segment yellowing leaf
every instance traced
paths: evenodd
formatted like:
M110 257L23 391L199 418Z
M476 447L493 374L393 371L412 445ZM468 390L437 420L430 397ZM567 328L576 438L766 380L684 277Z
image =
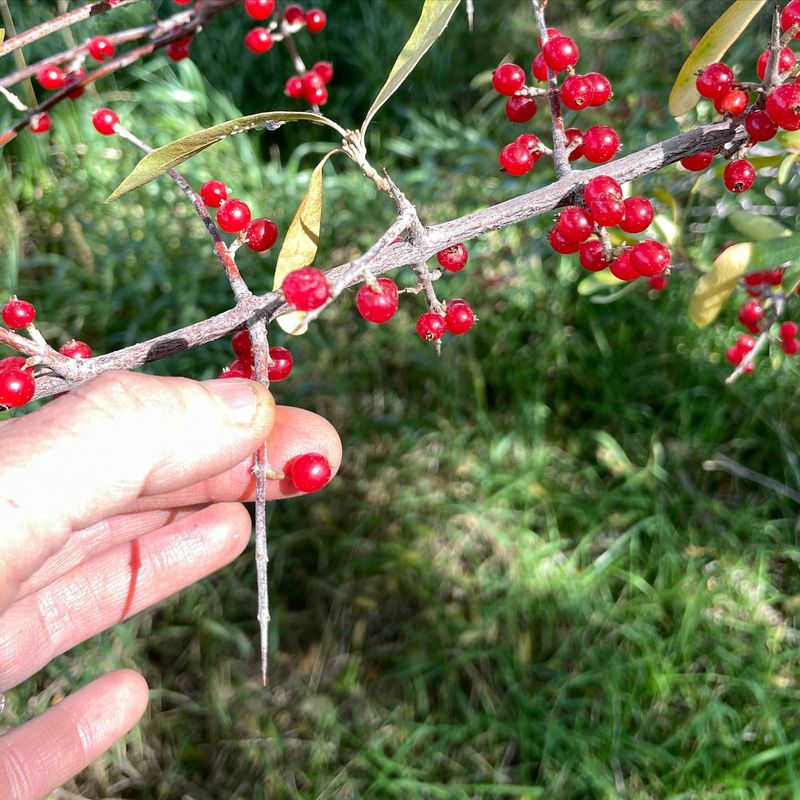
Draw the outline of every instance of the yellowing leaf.
M396 61L385 83L371 106L361 127L362 132L366 130L375 114L395 92L444 30L461 0L425 0L419 19L415 28Z
M5 34L5 30L4 28L0 28L0 44L2 44L4 40Z
M302 121L326 125L336 130L344 137L345 132L341 127L321 114L306 112L275 111L250 115L225 122L183 137L157 149L143 157L133 170L105 201L110 202L162 175L212 145L230 136L253 130L275 130L287 122Z
M684 63L680 71L670 94L668 106L672 117L679 117L694 108L700 98L695 86L696 72L711 63L717 62L739 37L753 18L765 4L766 0L736 0L730 6L705 33Z
M312 265L318 249L322 210L323 188L323 167L336 150L325 155L312 174L307 191L288 229L277 260L273 289L279 290L287 274L295 270ZM288 334L301 335L307 331L304 312L292 312L278 317L278 324Z
M753 245L748 242L733 245L725 249L713 263L709 272L702 276L698 282L689 305L689 316L698 327L704 327L713 321L747 269L751 260Z

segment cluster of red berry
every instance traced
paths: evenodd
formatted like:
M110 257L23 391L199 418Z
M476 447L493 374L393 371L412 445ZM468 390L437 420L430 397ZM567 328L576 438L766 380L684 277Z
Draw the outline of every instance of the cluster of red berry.
M10 356L0 360L0 406L11 408L21 407L31 400L35 392L35 381L32 363L22 356ZM32 327L35 320L36 314L35 308L31 303L12 296L3 307L1 312L2 320L9 329L16 331ZM72 339L60 347L59 353L67 358L84 359L92 357L91 348L85 343Z
M230 234L239 234L243 244L255 252L264 252L274 245L278 236L278 227L272 220L265 218L251 219L250 207L242 200L228 197L229 188L220 180L209 180L201 186L200 195L207 207L217 209L216 222L221 230Z
M756 178L755 167L744 157L752 146L772 139L780 129L791 131L800 130L800 87L794 74L798 62L792 49L784 46L777 55L778 80L775 84L766 73L771 52L766 48L756 61L756 71L761 87L736 81L732 68L727 63L717 62L708 65L697 75L696 88L702 97L712 100L716 111L725 117L732 118L744 114L743 123L749 138L731 157L723 173L723 182L727 189L737 194L750 189ZM800 0L792 0L782 11L780 19L783 32L793 31L793 38L800 38ZM705 171L719 151L711 149L689 156L680 162L685 168L694 171ZM757 89L755 101L751 104L751 92Z
M240 378L253 379L254 373L252 344L248 330L239 330L232 338L231 346L236 359L226 366L219 376L221 378ZM285 348L276 346L269 349L268 379L272 382L279 382L288 377L292 370L293 360L291 352Z

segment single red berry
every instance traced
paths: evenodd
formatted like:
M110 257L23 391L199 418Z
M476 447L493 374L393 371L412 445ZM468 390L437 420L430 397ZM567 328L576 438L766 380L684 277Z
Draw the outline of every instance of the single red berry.
M28 125L28 129L33 133L37 134L46 132L52 127L52 119L48 112L43 112L32 117L32 118Z
M96 36L91 39L88 44L88 51L91 57L95 60L101 62L105 60L113 58L115 51L115 46L109 38L102 36Z
M568 206L561 213L556 224L556 228L562 239L568 242L578 244L586 240L593 233L593 225L592 220L588 213L582 208L577 206Z
M755 345L756 341L754 337L750 334L742 334L737 337L737 342L736 344L744 353L751 351Z
M535 99L531 97L519 96L512 96L507 99L505 107L505 113L508 120L515 123L524 123L530 121L536 114L538 109L537 104Z
M745 354L736 344L727 349L725 356L726 359L731 365L738 366L741 362Z
M324 83L328 83L333 79L334 73L333 65L329 62L323 61L319 61L312 66L312 71L316 72L322 79Z
M786 321L781 324L779 330L781 339L792 339L797 337L799 329L797 323L790 321Z
M173 0L173 2L177 5L187 5L193 1L191 0ZM112 6L116 3L112 2L111 4Z
M533 60L531 66L531 72L534 79L540 82L545 82L548 80L547 65L542 54L540 52Z
M324 88L324 82L321 76L317 72L313 71L306 72L302 77L302 80L304 92L307 92L313 89Z
M269 349L269 356L272 363L268 365L268 379L274 382L278 382L288 377L291 372L293 365L293 358L291 353L288 349L278 346L274 346Z
M492 83L494 88L499 94L507 96L513 95L525 86L525 73L523 69L515 64L511 63L504 63L494 70L492 78Z
M297 99L302 97L304 91L302 78L298 76L292 76L286 81L285 88L285 94L290 97Z
M574 141L578 140L579 143L570 152L568 157L569 161L574 161L580 158L583 154L583 135L579 128L569 128L565 130L566 143L567 147L570 147Z
M681 165L686 169L692 171L700 171L704 170L712 163L715 152L712 148L686 157L680 161Z
M631 251L630 258L630 266L641 275L648 277L664 272L670 264L671 258L669 250L662 243L655 241L644 241L636 244Z
M557 227L553 227L548 233L548 240L553 250L561 254L574 254L580 250L580 244L576 242L570 242L563 237Z
M654 291L659 292L663 291L667 288L668 282L667 276L662 274L658 275L652 276L648 279L649 288Z
M47 90L55 90L60 88L64 85L65 77L64 72L56 65L48 65L41 68L37 75L37 79L41 86Z
M59 353L66 357L80 360L84 359L88 359L92 357L92 348L86 343L78 340L72 339L59 348Z
M546 32L548 41L558 36L563 36L562 32L558 29L553 27L547 27ZM537 45L541 51L542 45L542 39L541 35L537 37Z
M228 189L222 181L216 180L209 180L202 185L200 192L203 201L209 208L219 208L220 204L228 198Z
M8 369L15 368L20 369L26 367L26 359L21 356L10 356L0 360L0 372Z
M609 266L609 262L605 259L603 247L602 243L597 239L590 239L580 245L579 262L586 269L593 272L601 271Z
M793 355L797 354L800 349L800 344L797 339L786 339L782 341L782 349L785 354L789 355Z
M743 91L739 89L732 89L723 95L721 95L714 100L714 106L718 113L733 116L737 116L743 112L747 106L748 102L748 95Z
M699 94L704 97L713 100L731 90L734 79L733 70L726 63L714 62L705 67L696 80L696 88Z
M617 258L613 260L610 266L610 271L614 276L623 281L631 281L640 277L640 273L635 270L631 264L631 249L625 249Z
M742 370L743 374L749 374L753 372L755 367L755 361L750 361L745 364Z
M78 82L87 74L85 68L81 67L69 73L65 77L65 85L69 86L70 85ZM85 93L85 86L77 86L72 90L66 96L74 100L79 98Z
M251 213L247 204L239 199L232 198L224 201L219 208L216 219L219 226L224 232L232 234L237 233L246 228L251 218Z
M296 25L305 22L305 13L299 5L292 4L286 7L284 11L284 19L287 24L292 25Z
M379 291L372 288L367 284L362 285L359 289L356 296L356 305L361 316L369 322L380 324L388 322L397 311L399 303L399 296L397 286L391 279L381 277L378 281Z
M462 269L466 264L468 260L468 253L467 249L463 243L458 243L437 253L437 261L444 269L452 272L456 272Z
M654 210L652 205L647 198L640 196L634 196L624 200L625 213L623 218L619 225L622 230L628 233L638 233L643 231L651 224L654 217Z
M590 102L591 106L596 107L600 106L607 102L612 96L612 87L610 81L605 75L596 72L586 73L585 77L592 83L592 98Z
M750 299L741 306L738 314L738 318L741 323L747 327L754 326L761 320L764 314L764 309L758 300L754 299Z
M329 96L327 88L324 85L306 90L304 95L307 102L312 105L322 105L326 103Z
M330 480L332 476L332 471L329 463L323 455L316 453L308 453L296 457L290 463L287 470L289 479L296 490L305 493L309 493L317 491L324 487Z
M219 379L252 379L254 374L252 366L245 364L239 360L235 360L224 368L217 377Z
M602 175L593 178L588 181L584 190L584 201L588 207L591 207L596 200L601 196L609 193L618 198L622 198L622 190L620 184L615 180L609 176Z
M321 9L310 9L305 16L306 28L311 33L316 33L321 31L325 28L327 20L326 15Z
M561 100L566 107L572 110L578 111L592 104L593 96L593 85L591 80L587 76L581 75L571 75L565 79L561 87L560 92Z
M783 280L784 274L784 268L779 267L766 271L765 276L765 282L766 282L773 286L780 286Z
M429 342L439 340L443 336L446 331L446 323L444 317L438 314L430 312L426 312L419 317L416 326L416 331L421 338Z
M618 134L611 128L607 126L595 126L588 129L583 135L583 153L587 160L593 163L603 163L609 161L616 153L620 146L620 140Z
M575 65L579 58L579 49L573 40L566 36L560 35L548 40L542 48L542 53L544 60L549 68L555 72L559 72Z
M245 245L250 249L256 252L264 252L274 245L278 236L278 229L276 224L271 220L264 218L258 218L251 221L247 226L245 230L244 237Z
M275 0L245 0L244 6L247 14L253 19L258 21L262 21L268 18L273 12L275 8Z
M534 158L526 147L515 142L507 145L500 151L499 158L500 167L513 176L521 176L530 171L534 164Z
M115 127L119 122L118 116L113 110L106 108L101 108L94 112L92 119L93 125L98 132L103 135L113 135L115 132Z
M246 35L244 39L245 46L254 54L261 54L270 50L273 45L273 39L270 31L263 27L257 27L250 30Z
M252 349L252 344L248 330L244 329L236 332L233 336L231 342L232 349L237 358L243 361L251 362L253 358Z
M476 319L475 314L467 302L463 301L453 304L448 303L445 318L446 326L449 333L456 335L462 335L466 333L474 326Z
M610 193L606 193L595 200L590 209L592 217L598 225L606 227L612 227L620 224L625 214L625 204L620 198Z
M31 370L18 368L10 368L0 372L0 405L14 408L22 406L31 400L35 392L35 380Z
M753 185L756 175L755 170L751 163L745 159L729 162L724 171L723 176L724 185L732 192L739 193L746 191Z
M786 83L772 90L766 99L765 111L774 122L781 128L792 131L800 129L800 84L794 83Z
M32 324L35 318L36 314L34 306L29 302L12 297L2 308L2 318L4 323L11 329L18 330L26 327Z
M757 271L750 273L746 274L743 279L745 285L750 286L759 286L765 282L766 275L764 271Z
M796 25L800 25L800 0L791 0L784 8L781 13L780 19L781 29L785 32ZM794 34L794 38L800 38L800 30Z
M177 62L188 58L189 54L189 45L185 44L180 41L175 41L168 44L165 49L166 54L172 61Z
M522 146L526 148L532 156L534 165L538 162L542 155L541 148L541 141L537 135L527 132L516 137L514 143Z
M778 66L779 74L793 68L797 62L796 58L792 50L787 47L783 47L779 55ZM769 49L765 49L761 54L758 59L756 68L759 80L764 80L769 56Z
M311 311L325 304L330 295L330 289L326 276L318 269L311 267L307 267L292 271L285 278L281 287L287 302L297 310L306 311Z

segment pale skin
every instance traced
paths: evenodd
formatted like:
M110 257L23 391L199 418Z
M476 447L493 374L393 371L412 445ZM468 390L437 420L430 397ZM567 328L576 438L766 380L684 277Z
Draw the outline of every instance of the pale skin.
M266 438L270 463L279 468L295 455L317 451L327 457L335 473L341 461L341 444L334 428L321 417L298 408L276 407L268 391L250 381L226 380L201 383L179 378L159 378L127 373L107 373L31 414L0 426L0 691L7 691L38 671L55 656L226 565L242 553L249 541L252 520L241 501L253 500L252 454ZM0 799L33 800L44 796L85 767L134 726L147 707L148 689L143 678L131 670L118 670L89 683L36 718L0 737ZM275 500L297 494L287 482L268 482L268 497ZM134 551L141 566L131 569Z

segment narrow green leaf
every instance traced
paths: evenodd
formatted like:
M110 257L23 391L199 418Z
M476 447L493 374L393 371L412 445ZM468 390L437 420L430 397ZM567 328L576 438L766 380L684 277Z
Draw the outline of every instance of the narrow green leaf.
M375 114L396 91L441 34L449 22L460 0L425 0L419 19L415 28L396 61L385 83L370 108L360 129L365 132Z
M288 229L278 256L273 285L273 289L279 289L287 275L294 270L312 265L318 249L322 214L323 186L323 168L336 149L325 155L312 173L308 188ZM307 329L304 312L292 312L278 317L278 323L285 332L296 335L303 335Z
M127 193L144 185L182 163L212 145L228 137L254 130L275 130L287 122L302 121L326 125L343 135L344 131L337 124L320 114L310 112L276 111L255 114L231 120L185 136L159 148L143 157L133 170L105 201L112 202Z
M798 260L800 256L800 236L788 236L759 242L753 246L751 258L747 269L754 270L772 268Z
M773 218L739 209L730 212L728 219L733 228L750 240L757 241L763 241L792 235L790 231Z
M598 272L593 272L587 275L578 283L577 290L579 295L584 296L590 296L600 291L606 290L610 287L620 287L624 282L617 278L608 270L603 270Z
M797 160L800 153L796 152L791 152L782 161L778 171L777 178L778 184L781 185L785 184L789 179L792 168Z
M713 263L709 271L699 279L689 305L689 316L698 327L705 327L715 319L727 299L737 286L738 282L749 266L754 245L748 242L733 245L725 249Z
M736 0L730 6L705 33L684 63L677 77L669 98L668 108L673 117L679 117L691 110L701 98L695 87L695 73L710 63L717 62L739 37L753 18L765 4L766 0Z

